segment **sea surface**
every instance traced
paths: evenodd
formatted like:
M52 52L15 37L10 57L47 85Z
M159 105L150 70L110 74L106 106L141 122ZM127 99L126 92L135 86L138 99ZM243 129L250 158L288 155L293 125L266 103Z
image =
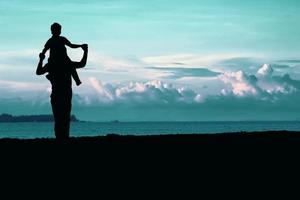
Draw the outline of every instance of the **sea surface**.
M296 121L290 121L286 122L282 121L277 121L275 122L75 122L71 123L71 136L77 137L80 136L97 136L110 134L131 135L143 135L176 134L202 134L209 133L207 134L230 132L238 132L243 131L247 132L260 131L274 131L279 130L300 131L300 122ZM0 138L50 138L54 137L53 128L53 123L33 123L0 123Z

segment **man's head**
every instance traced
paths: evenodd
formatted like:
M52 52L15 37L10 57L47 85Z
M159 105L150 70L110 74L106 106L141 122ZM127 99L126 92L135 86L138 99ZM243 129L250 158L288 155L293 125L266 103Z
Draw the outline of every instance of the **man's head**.
M53 36L59 36L61 33L61 25L57 23L53 23L51 26L51 31Z

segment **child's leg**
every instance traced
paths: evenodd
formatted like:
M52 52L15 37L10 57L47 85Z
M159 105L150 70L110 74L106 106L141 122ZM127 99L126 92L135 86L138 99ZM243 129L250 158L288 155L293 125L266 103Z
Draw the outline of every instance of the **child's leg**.
M72 74L71 74L73 78L76 83L76 84L78 87L81 83L81 81L75 68L72 70Z

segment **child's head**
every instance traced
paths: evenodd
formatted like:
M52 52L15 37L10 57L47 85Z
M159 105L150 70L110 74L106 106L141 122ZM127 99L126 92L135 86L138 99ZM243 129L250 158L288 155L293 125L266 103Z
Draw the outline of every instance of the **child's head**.
M53 36L59 36L61 33L61 25L57 23L53 23L51 26L51 31Z

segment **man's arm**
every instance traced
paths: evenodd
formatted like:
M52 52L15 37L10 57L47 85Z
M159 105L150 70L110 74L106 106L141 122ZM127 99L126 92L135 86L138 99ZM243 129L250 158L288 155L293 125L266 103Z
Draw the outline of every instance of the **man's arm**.
M84 52L83 56L80 62L78 62L75 64L76 68L82 68L86 66L88 53L88 46L89 45L86 44L82 45L82 48Z
M45 55L41 53L39 55L40 60L39 58L39 62L36 70L36 75L42 75L46 73L47 71L46 67L44 66L43 68L43 60L45 59Z

